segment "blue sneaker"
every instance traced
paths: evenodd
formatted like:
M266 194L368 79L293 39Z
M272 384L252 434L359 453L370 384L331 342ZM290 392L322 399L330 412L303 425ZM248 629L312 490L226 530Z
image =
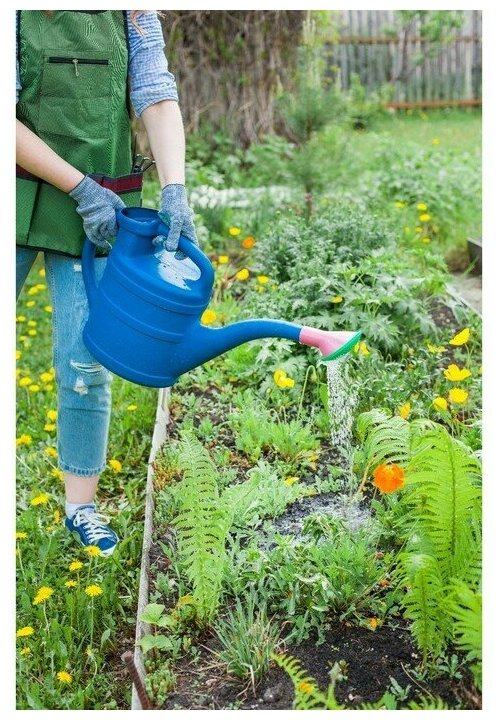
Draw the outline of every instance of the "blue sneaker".
M95 507L92 503L88 505L82 505L72 517L65 519L65 525L72 534L77 535L78 539L83 546L97 546L101 552L101 555L106 557L111 555L119 541L118 537L108 524L109 518L101 514L96 513Z

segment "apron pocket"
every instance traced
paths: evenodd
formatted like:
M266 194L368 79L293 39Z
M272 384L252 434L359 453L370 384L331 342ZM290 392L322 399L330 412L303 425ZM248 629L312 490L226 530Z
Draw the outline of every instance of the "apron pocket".
M92 53L95 57L89 57L90 53L83 57L79 56L71 57L49 50L44 63L41 85L38 129L41 135L67 136L74 138L102 139L107 137L109 133L108 119L111 99L112 66L106 52Z

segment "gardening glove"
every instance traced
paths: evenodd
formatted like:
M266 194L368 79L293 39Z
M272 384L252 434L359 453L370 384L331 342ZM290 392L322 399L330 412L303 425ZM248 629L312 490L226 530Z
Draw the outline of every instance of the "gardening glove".
M193 220L193 213L188 204L186 189L184 185L180 184L168 184L162 189L161 198L161 208L159 212L159 216L164 223L170 228L167 236L163 241L164 248L168 251L173 251L177 249L179 241L180 234L184 235L199 248L199 245Z
M123 201L112 191L101 186L87 174L83 179L69 194L77 203L77 212L83 219L83 226L87 237L99 248L110 249L111 245L107 239L116 235L117 231L116 211L125 207Z

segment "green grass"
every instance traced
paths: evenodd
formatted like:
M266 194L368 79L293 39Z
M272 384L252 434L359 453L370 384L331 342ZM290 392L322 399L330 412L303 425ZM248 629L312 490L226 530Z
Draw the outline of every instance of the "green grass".
M482 117L479 110L428 110L424 112L413 110L411 115L401 111L378 118L371 131L378 134L387 133L398 143L416 143L423 146L429 146L435 138L439 139L441 147L452 150L458 153L469 152L478 153L481 148ZM365 133L359 133L356 143L364 148L365 138Z
M126 638L133 648L147 465L156 404L156 391L115 378L112 386L113 404L108 459L118 460L121 466L108 466L101 479L98 498L100 510L112 516L112 523L123 540L112 558L93 557L84 551L64 529L64 490L57 464L54 412L57 408L55 382L51 379L52 343L50 301L41 262L36 262L17 304L17 522L17 629L32 628L17 639L17 704L19 709L103 709L128 708L130 701L129 683L114 683L113 669ZM53 591L47 599L33 604L38 592L44 586ZM85 589L92 585L99 587L94 598ZM30 378L32 382L23 386L22 378Z

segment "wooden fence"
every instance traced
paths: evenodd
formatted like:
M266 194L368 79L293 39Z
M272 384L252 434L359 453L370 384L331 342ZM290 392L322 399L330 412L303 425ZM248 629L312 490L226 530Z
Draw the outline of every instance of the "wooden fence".
M339 82L344 89L350 87L350 75L357 72L363 85L371 91L379 88L388 83L394 86L394 96L388 106L395 107L438 107L450 105L471 106L481 104L482 67L482 39L481 30L482 14L480 10L463 11L463 26L452 31L450 41L440 44L435 50L432 44L423 37L419 19L405 31L394 36L387 31L396 27L396 13L392 11L374 10L350 10L338 12L339 39L330 49L331 61L339 70Z

